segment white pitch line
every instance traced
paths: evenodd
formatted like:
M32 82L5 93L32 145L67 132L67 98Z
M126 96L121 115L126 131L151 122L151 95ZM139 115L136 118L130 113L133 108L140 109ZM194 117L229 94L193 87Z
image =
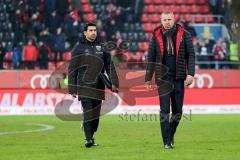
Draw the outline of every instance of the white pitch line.
M0 132L0 136L3 135L17 134L22 133L27 133L38 132L42 132L54 129L55 127L50 125L44 124L30 123L32 124L27 124L29 125L33 125L42 127L44 128L32 130L20 131L6 132Z

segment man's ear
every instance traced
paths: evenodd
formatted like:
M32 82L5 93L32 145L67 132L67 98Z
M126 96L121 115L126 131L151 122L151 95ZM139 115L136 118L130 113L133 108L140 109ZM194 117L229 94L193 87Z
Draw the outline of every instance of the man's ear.
M86 31L84 31L84 35L86 36Z

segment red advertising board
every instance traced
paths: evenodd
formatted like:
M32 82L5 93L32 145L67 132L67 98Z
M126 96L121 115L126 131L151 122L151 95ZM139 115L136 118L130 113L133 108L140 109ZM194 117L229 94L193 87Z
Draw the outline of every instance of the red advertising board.
M45 89L10 89L12 90L0 89L0 115L7 115L46 114L55 114L54 109L58 103L64 100L73 100L73 106L74 111L79 112L81 111L81 104L77 98L73 98L71 95L59 93L53 90ZM186 89L185 94L184 107L184 111L187 112L191 111L193 113L240 113L240 88L215 88L211 89ZM129 105L122 97L125 91L124 90L119 93L118 99L119 99L118 103L106 102L105 107L112 103L113 105L116 104L116 108L114 108L113 113L123 113L127 112L134 113L138 112L147 113L155 113L159 111L159 96L151 97L135 97L136 103L133 105ZM111 98L106 98L105 102L106 101L111 101ZM104 105L101 107L104 108Z
M58 86L58 80L60 75L54 74L55 78L51 78L51 87L50 84L50 78L52 75L53 71L50 70L46 71L42 71L38 70L34 71L26 71L20 70L22 71L0 71L1 82L0 85L0 89L10 89L8 88L17 89L46 89L53 88ZM240 87L240 70L197 70L196 73L194 83L190 88L221 88L225 87L230 88L234 87L235 89ZM121 88L130 88L137 84L137 86L144 86L144 71L118 71L119 79Z

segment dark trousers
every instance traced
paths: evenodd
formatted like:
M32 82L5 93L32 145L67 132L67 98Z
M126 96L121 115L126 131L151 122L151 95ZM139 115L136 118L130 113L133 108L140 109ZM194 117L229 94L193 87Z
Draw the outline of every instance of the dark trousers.
M46 60L44 61L40 61L39 64L40 69L48 69L48 61Z
M62 61L63 61L63 52L61 51L62 52L58 51L55 51L54 54L54 61L56 66L57 66L57 62Z
M27 67L27 69L34 69L35 67L35 62L33 61L25 61L25 67Z
M182 116L182 111L184 96L184 80L176 80L175 77L167 76L164 80L168 81L173 84L174 88L171 92L162 96L160 96L160 110L161 108L160 115L160 121L162 136L164 144L170 144L170 143L172 140ZM170 117L170 101L171 103L172 114ZM158 89L161 90L161 87Z
M101 108L101 100L98 100L89 98L85 98L81 97L82 98L79 98L81 102L83 108L83 112L84 118L83 127L85 135L86 140L88 140L92 139L95 132L96 132L99 125L99 120Z

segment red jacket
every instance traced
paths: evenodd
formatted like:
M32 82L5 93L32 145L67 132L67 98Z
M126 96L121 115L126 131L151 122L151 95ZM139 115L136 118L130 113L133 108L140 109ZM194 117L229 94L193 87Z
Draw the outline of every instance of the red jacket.
M23 60L26 61L36 61L37 59L38 52L37 48L33 45L27 45L24 47L23 54Z
M185 79L186 75L190 75L194 76L195 72L195 54L194 50L191 36L189 32L185 30L184 29L180 24L176 24L177 30L175 43L176 55L176 79ZM152 39L151 40L148 51L147 60L148 61L147 66L145 78L145 81L151 81L153 74L156 73L155 76L156 79L163 76L166 73L163 73L163 69L160 68L155 66L155 64L162 64L163 62L164 50L164 45L162 31L162 26L159 26L154 30ZM156 74L158 74L157 76L156 78Z

